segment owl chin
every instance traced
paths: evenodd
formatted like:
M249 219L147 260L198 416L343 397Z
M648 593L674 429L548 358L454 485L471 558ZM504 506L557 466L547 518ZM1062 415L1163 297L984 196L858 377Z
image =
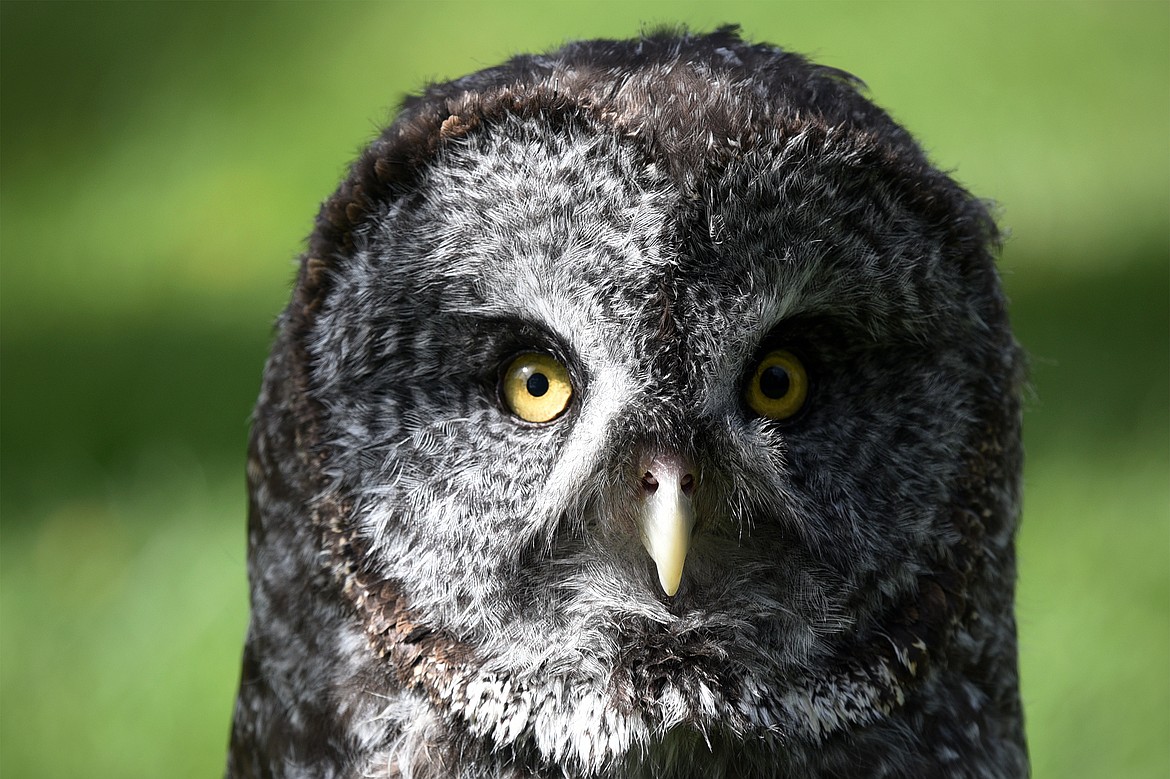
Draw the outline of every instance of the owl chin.
M844 729L863 727L884 718L902 706L921 680L930 645L944 640L953 618L964 605L944 575L923 576L917 589L881 619L883 627L868 639L845 633L800 653L779 639L761 642L760 630L711 632L694 616L663 621L629 618L620 634L607 637L616 650L604 667L577 667L561 662L522 673L501 657L494 660L415 618L398 588L384 582L366 584L367 576L351 568L344 587L364 616L368 641L382 661L391 664L402 687L422 693L431 705L493 754L503 751L543 765L569 766L580 776L635 775L635 765L670 766L699 749L707 759L724 750L731 765L803 744L811 749ZM684 612L685 589L674 602Z
M651 765L668 777L673 766L685 767L689 755L703 754L703 760L720 759L743 766L759 755L761 760L795 744L815 746L842 729L867 725L893 711L904 699L905 669L900 673L883 658L870 658L871 662L843 663L835 676L800 674L773 676L756 669L735 666L720 647L708 645L705 659L687 655L688 647L680 645L673 655L666 646L652 657L624 658L634 665L616 668L607 680L563 675L528 677L487 673L469 666L457 669L415 658L414 680L428 689L430 699L490 751L527 755L538 764L568 767L575 776L634 776L638 765Z

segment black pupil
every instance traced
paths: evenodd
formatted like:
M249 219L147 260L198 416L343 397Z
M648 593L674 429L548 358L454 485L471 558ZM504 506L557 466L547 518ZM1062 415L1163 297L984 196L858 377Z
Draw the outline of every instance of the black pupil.
M789 373L782 367L778 366L770 366L760 374L760 389L764 396L774 400L782 399L788 392L790 385Z
M548 378L543 374L538 372L530 375L526 382L526 388L529 394L535 397L541 397L549 390L549 383Z

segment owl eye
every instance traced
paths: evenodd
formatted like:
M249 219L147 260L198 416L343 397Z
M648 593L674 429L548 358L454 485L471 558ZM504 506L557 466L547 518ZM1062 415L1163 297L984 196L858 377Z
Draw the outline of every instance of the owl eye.
M518 417L528 422L541 423L551 421L563 413L568 406L573 390L568 372L564 364L551 355L543 353L523 353L513 359L503 373L501 381L501 394L509 409Z
M805 403L808 392L808 375L802 363L793 353L783 349L772 351L765 355L755 369L745 390L745 399L751 409L762 416L776 420L784 420L796 414Z

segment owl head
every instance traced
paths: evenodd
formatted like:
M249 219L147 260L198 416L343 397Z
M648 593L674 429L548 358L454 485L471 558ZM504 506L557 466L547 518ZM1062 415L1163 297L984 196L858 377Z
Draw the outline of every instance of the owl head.
M1026 771L1016 679L1013 538L1018 513L1020 352L1013 341L993 260L998 234L984 204L932 165L907 133L861 94L857 79L770 46L746 44L730 27L705 36L663 32L632 41L586 41L427 88L363 153L320 212L265 373L249 454L252 615L229 774L250 777L273 765L359 776L690 776L734 776L851 775L866 765L877 775L975 775L984 764L1009 775Z

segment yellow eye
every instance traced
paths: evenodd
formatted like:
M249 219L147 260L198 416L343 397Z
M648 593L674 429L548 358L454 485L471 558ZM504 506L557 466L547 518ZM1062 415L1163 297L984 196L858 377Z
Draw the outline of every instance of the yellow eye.
M788 419L799 411L808 396L808 377L804 367L797 357L787 350L775 350L767 354L759 363L749 381L745 391L746 400L751 409L762 416L776 420Z
M525 353L516 357L508 366L502 377L502 395L508 406L515 415L527 421L538 423L551 421L564 412L572 396L572 386L567 369L560 361L550 355L542 353Z

